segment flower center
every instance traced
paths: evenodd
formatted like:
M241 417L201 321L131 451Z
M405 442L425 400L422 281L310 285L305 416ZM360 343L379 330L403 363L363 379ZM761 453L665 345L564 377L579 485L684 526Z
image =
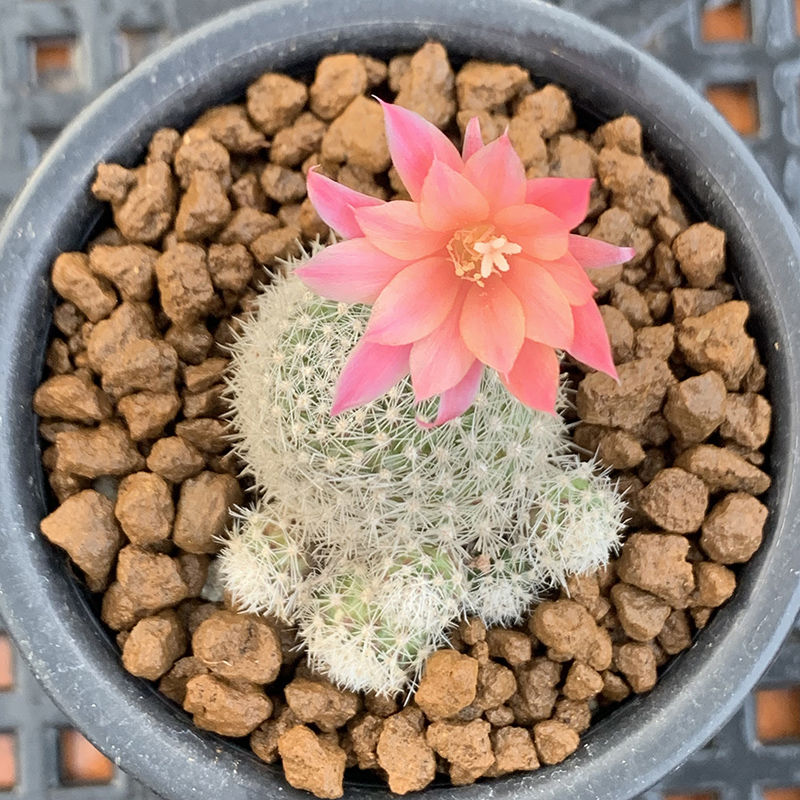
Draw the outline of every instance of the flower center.
M506 256L520 253L522 248L517 244L509 242L505 236L495 234L495 227L486 223L469 229L463 229L456 232L447 247L450 258L454 265L457 276L482 286L493 273L507 272L510 268Z

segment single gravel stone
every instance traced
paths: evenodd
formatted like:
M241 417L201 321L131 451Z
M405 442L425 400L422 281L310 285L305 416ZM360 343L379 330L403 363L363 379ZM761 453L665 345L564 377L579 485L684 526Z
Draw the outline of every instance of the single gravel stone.
M92 479L104 476L120 476L141 470L144 466L144 460L122 426L116 423L103 423L97 428L93 428L65 431L56 435L56 462L55 470Z
M429 719L433 721L453 716L472 703L476 696L479 665L475 659L452 650L439 650L430 656L426 663L424 675L421 679L414 698L416 703Z
M358 56L352 53L343 53L328 56L322 59L317 66L315 79L309 90L311 111L324 120L332 120L339 116L355 98L363 94L368 86L368 78L365 66Z
M643 591L625 583L616 583L611 590L611 598L616 609L619 620L626 634L632 639L639 641L649 641L658 635L661 631L672 610L669 605L648 592Z
M686 613L680 609L676 609L671 612L658 636L658 643L667 655L674 655L686 649L691 645L692 637Z
M736 492L727 495L714 506L703 524L700 545L711 558L722 564L744 563L758 550L763 538L763 529L768 513L766 506L750 495L742 492Z
M729 599L736 587L736 577L734 572L721 564L710 562L702 562L694 565L696 582L697 586L695 604L706 607L714 608L719 606Z
M689 551L689 543L683 536L646 533L636 533L629 537L623 546L617 569L619 575L622 580L638 588L651 593L677 608L684 608L688 606L690 593L694 588L694 577L691 565L686 559Z
M230 611L220 610L201 623L192 637L192 652L212 671L226 678L263 685L272 683L278 675L282 660L280 641L273 627L259 616L238 614Z
M483 711L496 708L504 704L517 690L517 682L511 669L505 667L492 661L488 661L479 665L476 697L472 705Z
M713 370L702 375L691 377L670 388L664 414L673 433L684 443L696 443L705 440L718 428L725 418L727 411L727 394L724 381L721 375Z
M358 769L375 769L379 767L378 759L376 750L384 724L384 719L368 713L358 715L347 723L347 733L352 744L353 750L357 759Z
M123 665L133 675L153 681L162 677L186 650L186 636L176 613L171 609L143 620L135 625L125 643L122 654Z
M508 726L492 732L490 736L493 747L495 762L485 774L489 777L497 777L517 771L531 771L536 769L540 766L538 757L529 731L523 728L514 726Z
M173 538L177 546L190 553L216 553L222 546L220 539L230 520L230 512L233 506L240 504L243 499L242 489L234 476L206 471L193 478L187 479L181 487L173 531Z
M652 648L648 645L643 643L627 643L620 647L616 656L616 662L619 669L624 675L634 692L639 693L651 690L655 685L657 678L657 667Z
M309 791L319 798L337 798L343 795L343 776L347 758L345 751L340 747L322 736L318 736L308 727L299 725L292 728L281 736L278 741L278 747L286 779L295 788Z
M547 646L562 654L585 662L589 662L597 641L597 626L593 618L583 606L571 600L543 601L535 609L531 619L532 629L537 638Z
M424 729L424 718L417 708L409 707L389 717L384 721L377 747L377 756L379 765L387 774L390 790L397 794L405 794L423 789L434 779L436 770L436 758L433 750L427 742Z
M250 117L259 129L268 136L293 123L307 102L308 90L305 85L284 75L268 72L247 88L247 110Z
M558 696L557 686L561 678L561 665L546 658L537 658L517 669L516 674L518 689L518 694L511 697L509 703L519 724L529 724L535 721L546 719L550 716Z
M679 468L668 468L659 472L648 485L639 494L639 506L653 522L669 532L688 534L698 530L704 519L708 503L708 490L702 480L694 475Z
M762 395L754 393L729 394L725 408L725 415L720 430L721 435L726 439L753 450L760 448L764 445L769 435L771 426L771 405Z
M217 733L224 736L239 737L248 735L269 716L272 710L272 703L261 688L248 683L232 682L213 674L195 676L187 682L184 704L184 709L193 716L194 723L197 727Z
M681 454L675 461L675 465L700 477L711 492L724 491L740 491L758 495L764 493L770 486L771 480L768 475L728 448L722 448L711 445L698 445Z
M52 543L64 548L75 563L86 575L87 582L92 591L100 591L105 587L116 556L123 542L123 538L114 516L114 503L105 496L88 488L67 499L41 522L41 531Z
M553 765L561 762L574 752L579 744L579 736L577 732L565 723L554 720L547 720L536 724L533 728L534 739L539 758L542 763L548 765Z
M703 222L691 226L677 236L673 243L673 252L689 282L692 287L704 289L711 288L725 270L725 232L707 223Z
M587 700L601 692L603 688L603 678L599 673L583 663L576 661L569 670L563 689L563 694L568 698L574 700Z
M495 761L489 736L491 725L482 719L469 722L456 722L441 720L431 724L427 731L427 742L440 756L450 762L450 777L454 785L463 785L472 783L484 774Z
M295 677L285 688L286 701L297 718L304 723L314 724L324 732L332 732L343 726L357 714L360 709L360 701L358 695L352 692L338 689L326 680Z
M123 478L119 486L115 514L124 532L133 544L141 546L151 546L165 542L170 536L174 515L171 489L164 479L154 473L140 472Z
M486 638L489 648L489 653L492 658L500 658L506 661L510 666L515 667L530 660L532 652L532 645L530 637L523 632L498 628L493 628L487 632Z
M34 394L33 405L35 413L43 417L54 417L66 420L80 421L89 423L109 418L113 412L109 399L95 384L81 376L73 374L66 374L52 377L42 383Z
M621 365L618 370L619 383L603 373L597 372L587 375L580 383L576 399L578 414L584 422L631 430L637 429L650 415L659 411L670 386L676 382L666 362L653 359L641 359Z
M756 357L755 343L745 330L745 323L749 314L749 305L742 301L731 301L718 306L702 316L686 318L680 325L677 335L677 343L689 366L701 373L714 370L721 374L728 390L737 391Z

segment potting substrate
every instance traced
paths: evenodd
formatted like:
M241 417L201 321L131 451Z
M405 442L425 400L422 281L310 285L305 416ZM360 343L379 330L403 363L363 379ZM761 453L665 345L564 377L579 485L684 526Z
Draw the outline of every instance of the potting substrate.
M757 552L768 510L758 499L771 484L761 449L769 437L771 409L764 392L766 374L746 325L749 308L726 278L725 231L688 217L631 116L584 130L565 92L516 66L470 62L454 73L443 46L431 41L414 54L400 54L387 63L354 53L326 57L305 82L272 72L250 85L245 103L210 109L187 131L161 130L153 137L145 163L135 169L100 164L92 192L112 207L113 225L90 241L85 253L64 253L53 264L53 285L60 296L47 358L48 375L33 400L47 444L42 456L58 506L42 523L42 533L69 553L93 592L103 592L101 618L117 635L123 666L135 675L153 681L201 727L226 736L250 738L250 747L267 764L280 759L290 784L324 797L340 796L345 766L378 771L399 794L424 788L441 772L457 785L562 761L574 751L594 715L604 716L630 695L651 690L661 668L682 651L736 589L736 567ZM517 627L488 629L477 619L464 620L452 633L452 647L433 654L411 700L345 692L307 668L292 629L256 616L236 614L230 595L220 602L210 572L234 506L246 503L248 485L232 447L223 380L241 316L253 312L259 287L307 242L330 235L306 195L305 175L311 167L360 192L385 199L406 195L390 163L381 110L371 93L419 112L458 139L470 117L478 116L487 142L507 128L530 177L597 178L588 217L576 232L637 251L627 265L591 271L621 382L564 361L574 407L574 445L612 470L628 505L626 539L619 556L597 574L573 577Z

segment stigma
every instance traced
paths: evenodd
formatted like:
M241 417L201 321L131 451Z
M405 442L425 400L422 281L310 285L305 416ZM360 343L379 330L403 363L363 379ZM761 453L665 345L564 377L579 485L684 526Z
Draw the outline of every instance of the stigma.
M467 229L463 229L456 232L447 247L448 252L458 277L484 286L486 280L494 274L499 274L510 270L506 256L519 254L522 249L519 245L511 242L503 235L496 235L494 226L486 224Z

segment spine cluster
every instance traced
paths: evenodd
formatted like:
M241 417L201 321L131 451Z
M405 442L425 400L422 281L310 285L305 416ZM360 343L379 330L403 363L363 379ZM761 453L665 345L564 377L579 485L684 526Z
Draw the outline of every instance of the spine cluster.
M325 301L305 288L288 267L260 296L257 312L245 321L234 347L229 393L238 451L259 493L252 508L241 511L221 557L221 575L234 600L245 610L274 615L298 626L312 663L347 688L395 694L413 680L428 654L444 642L449 628L463 613L478 615L488 624L514 623L543 591L562 584L569 574L586 572L604 564L619 541L623 503L606 474L573 453L564 419L528 409L513 398L494 374L487 371L474 406L460 417L434 430L423 430L415 417L435 415L435 403L416 409L409 380L376 401L332 418L329 412L335 382L369 318L369 307Z

